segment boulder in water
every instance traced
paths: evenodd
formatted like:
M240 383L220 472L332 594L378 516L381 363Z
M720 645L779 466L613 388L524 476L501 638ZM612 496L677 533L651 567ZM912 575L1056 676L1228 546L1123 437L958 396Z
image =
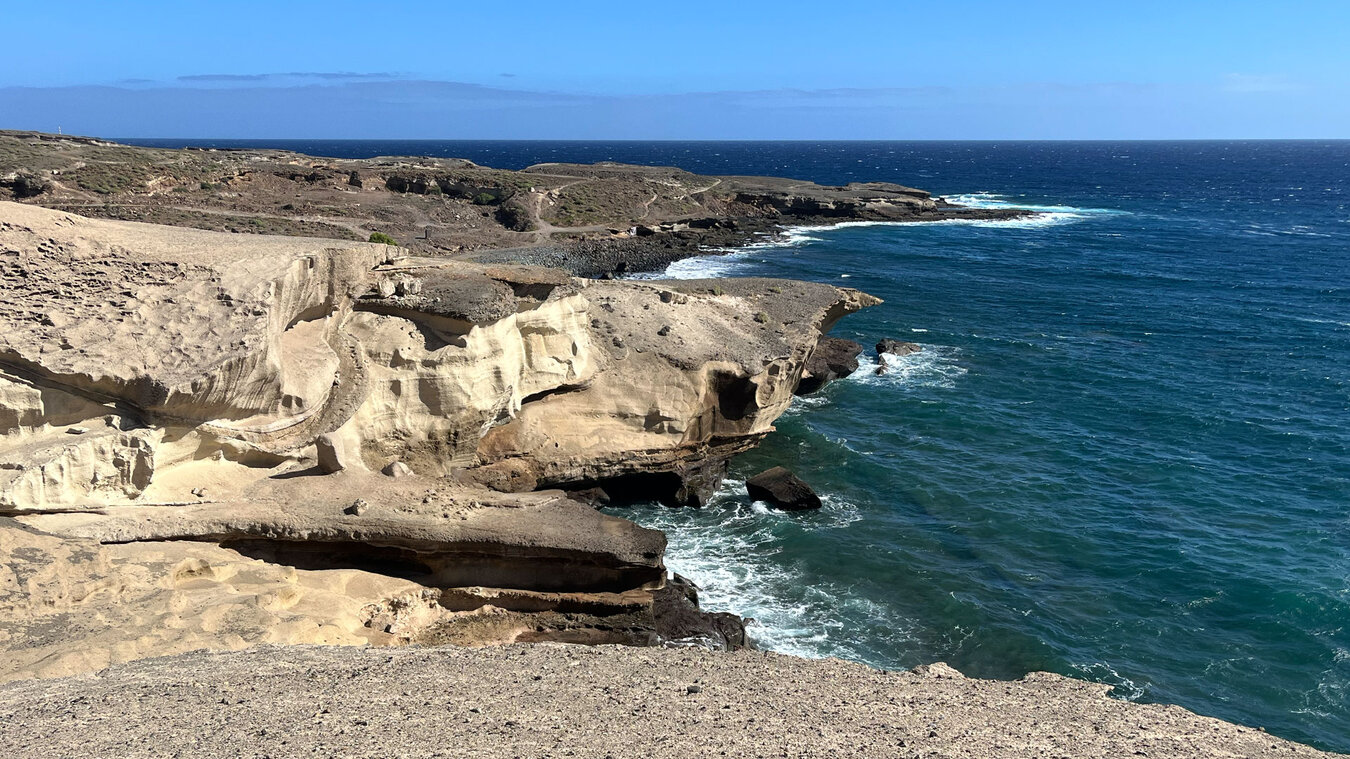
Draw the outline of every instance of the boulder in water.
M919 352L923 350L922 346L915 343L886 338L876 344L876 350L879 355L887 353L898 356L904 356Z
M776 466L751 478L746 483L747 491L752 499L765 502L784 510L802 510L819 509L822 505L821 500L807 484L784 467Z

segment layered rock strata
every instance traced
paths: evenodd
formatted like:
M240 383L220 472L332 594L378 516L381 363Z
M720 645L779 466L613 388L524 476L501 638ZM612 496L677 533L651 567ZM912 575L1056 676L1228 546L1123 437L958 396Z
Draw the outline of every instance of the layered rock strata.
M0 678L66 672L153 653L260 642L373 642L559 640L653 644L682 639L722 648L746 644L740 620L698 612L693 588L665 577L663 535L591 509L570 492L698 505L719 482L727 458L759 442L790 402L821 334L843 315L878 301L857 291L785 281L590 281L548 269L410 257L391 245L237 235L96 219L0 201L0 465L0 604L5 612L0 644L11 656Z

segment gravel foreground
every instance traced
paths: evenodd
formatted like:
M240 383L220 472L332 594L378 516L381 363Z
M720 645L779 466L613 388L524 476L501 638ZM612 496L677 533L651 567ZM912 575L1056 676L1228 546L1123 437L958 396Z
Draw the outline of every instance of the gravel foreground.
M645 757L1130 757L1296 757L1333 756L1247 728L1196 715L1179 707L1131 704L1106 697L1107 687L1038 672L1016 683L969 679L940 663L908 672L886 672L836 660L814 661L761 652L735 653L544 644L483 649L413 648L267 647L232 653L200 652L124 664L90 675L0 685L0 743L7 759L27 757Z

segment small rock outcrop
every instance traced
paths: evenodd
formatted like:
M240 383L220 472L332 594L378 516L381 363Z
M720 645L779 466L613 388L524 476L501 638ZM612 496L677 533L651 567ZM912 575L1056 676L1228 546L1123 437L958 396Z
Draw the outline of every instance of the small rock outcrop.
M901 357L922 351L923 349L921 345L915 343L886 338L877 343L875 347L876 351L879 355L884 354L889 354Z
M777 466L753 476L746 481L747 492L753 500L765 502L777 508L785 510L809 510L822 508L822 502L810 486L784 467Z
M331 474L346 470L345 451L340 440L331 434L326 433L317 437L315 442L317 465L324 473Z
M863 352L863 346L857 342L845 339L829 337L822 337L807 362L796 391L800 396L817 391L827 383L848 376L859 368L858 356Z

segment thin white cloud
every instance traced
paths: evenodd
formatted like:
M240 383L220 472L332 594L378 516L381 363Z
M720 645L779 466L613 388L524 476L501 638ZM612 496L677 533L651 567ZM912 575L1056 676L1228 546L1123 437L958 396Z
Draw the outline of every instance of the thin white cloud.
M1221 89L1226 92L1237 93L1265 93L1298 91L1302 86L1281 75L1261 74L1230 73L1224 77Z

